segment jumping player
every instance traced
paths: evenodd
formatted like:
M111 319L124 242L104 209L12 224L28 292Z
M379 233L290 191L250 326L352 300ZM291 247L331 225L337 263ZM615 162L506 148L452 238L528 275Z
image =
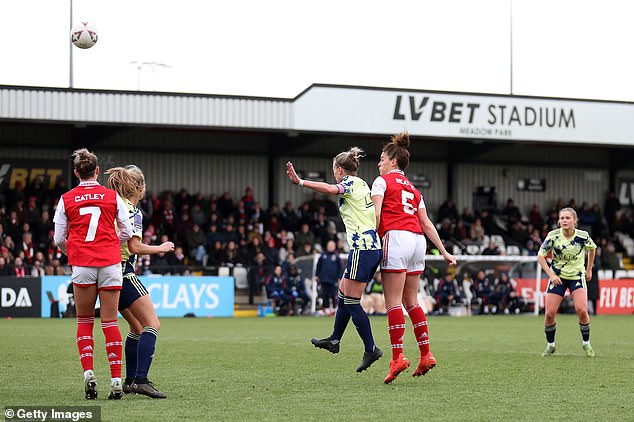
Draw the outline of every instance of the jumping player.
M127 243L121 245L121 264L123 275L123 287L119 301L118 309L129 324L129 332L126 338L125 346L126 366L126 376L123 386L123 390L126 394L131 393L141 394L154 398L167 398L166 394L156 389L147 377L154 354L156 341L160 327L160 324L147 290L135 274L137 255L165 253L174 251L174 244L168 241L156 246L143 244L141 240L143 235L142 214L137 205L145 193L145 180L142 171L133 164L124 168L120 167L112 168L107 170L109 187L117 192L125 201L133 231L132 236Z
M430 350L426 316L418 301L418 292L420 275L425 269L426 235L439 250L449 265L456 265L456 258L447 252L437 232L436 228L427 215L425 204L420 193L406 177L404 171L409 164L410 153L407 149L410 142L407 132L392 136L391 141L383 148L378 165L380 176L373 182L371 195L375 205L376 217L383 246L381 269L388 321L388 328L392 351L392 358L389 372L384 380L386 384L390 383L403 371L409 367L409 362L403 353L403 337L405 330L405 321L401 304L405 307L412 322L415 336L420 350L420 361L412 376L424 375L437 364Z
M128 216L128 211L121 197L114 191L101 186L97 181L99 169L97 156L85 149L80 149L73 152L74 173L80 180L79 186L62 195L58 203L54 219L55 226L54 241L59 248L68 255L68 261L72 268L72 279L75 304L77 312L77 344L84 373L85 398L91 400L97 399L97 382L93 368L94 339L93 334L95 306L98 294L101 303L100 314L111 375L109 399L120 399L123 394L121 378L122 356L122 339L117 323L117 306L122 285L120 243L125 242L129 239L132 231ZM115 219L119 230L118 236L115 227Z
M592 357L596 355L590 343L590 321L587 309L587 292L586 281L592 277L592 269L597 246L586 231L576 229L577 219L576 211L572 208L562 208L559 213L558 228L548 233L538 252L538 262L549 277L549 281L545 301L545 311L544 328L547 341L547 347L541 355L545 357L553 355L555 350L556 315L567 288L570 292L578 318L582 339L582 347L587 357ZM552 261L550 267L547 262L546 257L552 253ZM585 250L589 251L587 262L584 267Z
M375 344L368 316L360 304L362 294L366 285L373 277L379 264L381 254L380 244L376 230L376 220L374 212L374 205L370 197L370 190L366 182L356 176L363 150L354 146L348 151L340 153L333 159L332 171L337 184L302 180L298 176L291 162L287 162L287 174L291 182L319 192L334 195L340 195L339 208L341 216L346 228L347 238L350 248L347 264L341 281L338 294L339 304L335 317L333 332L330 337L322 339L313 338L311 342L316 347L325 349L334 354L339 352L340 342L348 323L351 317L364 344L365 350L361 363L355 371L360 372L368 368L382 356L382 352Z

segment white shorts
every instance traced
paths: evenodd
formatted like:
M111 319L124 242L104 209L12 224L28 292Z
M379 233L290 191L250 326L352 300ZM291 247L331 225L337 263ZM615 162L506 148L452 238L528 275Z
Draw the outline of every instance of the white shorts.
M408 274L420 274L425 270L426 239L424 235L402 230L390 230L383 235L382 242L382 250L381 271L386 272L405 272Z
M73 266L71 279L74 285L81 287L85 287L94 286L96 283L98 289L113 290L121 290L123 282L122 272L120 262L106 267L89 267Z

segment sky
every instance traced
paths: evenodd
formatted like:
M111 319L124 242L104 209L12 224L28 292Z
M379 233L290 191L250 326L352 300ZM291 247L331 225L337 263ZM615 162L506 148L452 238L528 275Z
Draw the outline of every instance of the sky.
M634 42L634 2L627 0L588 1L584 0L380 0L229 0L72 0L73 14L71 21L69 0L0 0L0 85L69 87L70 27L85 20L98 27L99 41L91 50L73 48L73 84L74 88L160 91L293 98L314 83L369 86L411 89L634 101Z

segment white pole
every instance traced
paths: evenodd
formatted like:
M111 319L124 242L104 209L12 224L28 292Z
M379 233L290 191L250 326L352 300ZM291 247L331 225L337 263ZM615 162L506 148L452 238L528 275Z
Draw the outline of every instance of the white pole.
M69 88L73 88L74 86L73 63L73 44L71 41L69 44ZM70 22L69 33L72 29L73 27L73 0L70 0Z
M534 308L534 315L539 315L539 311L541 306L542 299L541 284L541 278L542 272L541 265L537 261L536 272L536 284L534 296L535 303Z
M319 259L319 255L315 254L314 253L313 260L313 273L312 282L311 293L312 291L311 298L311 314L314 314L316 312L317 290L317 282L315 276L315 274L317 263Z

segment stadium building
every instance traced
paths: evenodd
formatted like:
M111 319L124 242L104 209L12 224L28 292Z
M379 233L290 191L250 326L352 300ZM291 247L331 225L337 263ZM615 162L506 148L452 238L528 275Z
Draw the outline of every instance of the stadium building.
M228 191L235 200L241 197L248 185L264 209L291 200L295 207L312 198L311 192L288 183L284 164L291 159L305 179L332 181L331 168L333 155L356 145L367 151L358 175L370 183L378 175L376 166L381 149L392 134L407 130L412 138L412 160L406 174L421 189L432 218L446 198L452 198L458 208L500 210L510 197L525 217L534 203L545 213L558 201L603 205L609 191L615 192L623 208L632 207L634 195L634 103L572 99L498 95L314 84L293 99L129 91L112 91L0 85L0 196L13 189L18 181L24 186L40 175L51 188L60 177L71 180L69 155L77 148L86 147L98 154L103 168L134 163L144 170L150 192L187 190L190 194L221 195ZM625 256L634 256L634 242L626 235L618 239ZM508 254L521 254L520 249L510 248Z

